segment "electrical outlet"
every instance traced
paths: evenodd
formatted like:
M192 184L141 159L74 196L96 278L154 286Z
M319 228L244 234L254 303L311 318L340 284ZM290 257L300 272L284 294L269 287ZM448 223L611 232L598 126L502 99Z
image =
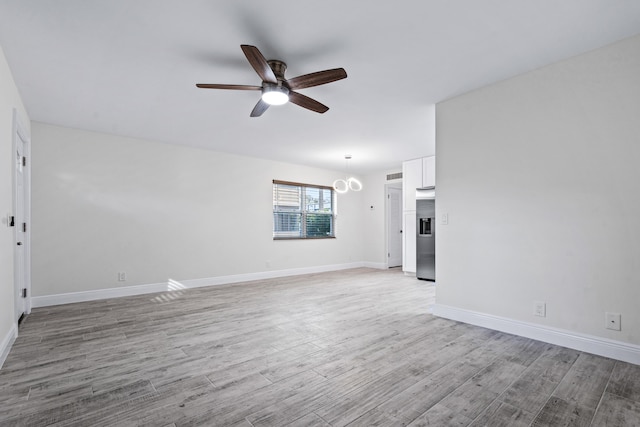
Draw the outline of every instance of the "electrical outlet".
M613 313L607 312L605 314L605 320L606 324L605 325L606 329L614 330L617 331L621 331L621 314L617 313Z
M534 301L534 315L540 317L546 317L546 303L544 302L538 301Z
M126 272L118 272L118 281L122 281L120 282L126 281Z

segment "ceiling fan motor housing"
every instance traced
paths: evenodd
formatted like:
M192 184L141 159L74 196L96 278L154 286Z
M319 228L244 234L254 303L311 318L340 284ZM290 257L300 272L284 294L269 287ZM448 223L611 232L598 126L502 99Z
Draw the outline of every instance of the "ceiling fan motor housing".
M278 60L268 60L267 62L269 66L273 71L278 81L280 82L285 80L284 75L287 67L286 63L283 62Z

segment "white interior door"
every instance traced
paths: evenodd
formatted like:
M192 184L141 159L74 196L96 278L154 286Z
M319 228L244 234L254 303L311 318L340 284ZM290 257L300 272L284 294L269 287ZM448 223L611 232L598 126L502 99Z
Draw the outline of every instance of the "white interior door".
M27 270L26 265L25 248L27 244L26 233L25 204L25 143L20 134L16 131L14 158L14 199L15 203L14 212L15 247L14 258L15 313L15 320L18 322L27 311L25 289L26 291L26 274Z
M387 214L388 256L388 268L402 266L402 189L400 188L389 187L387 190Z

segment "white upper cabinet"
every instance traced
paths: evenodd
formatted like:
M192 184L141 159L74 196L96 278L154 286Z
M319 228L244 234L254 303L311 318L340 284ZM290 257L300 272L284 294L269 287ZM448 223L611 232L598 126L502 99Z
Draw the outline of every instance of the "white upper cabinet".
M422 158L422 187L431 187L436 185L435 180L436 176L435 171L435 156L426 157Z
M431 187L436 185L435 180L435 156L431 156L403 162L403 211L416 211L415 200L415 190L418 188Z

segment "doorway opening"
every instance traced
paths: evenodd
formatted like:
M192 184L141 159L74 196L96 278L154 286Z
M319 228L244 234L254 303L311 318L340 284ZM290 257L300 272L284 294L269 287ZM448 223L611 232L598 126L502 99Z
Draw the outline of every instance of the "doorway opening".
M387 262L387 268L402 267L402 212L402 183L385 184L386 198L385 196L386 208Z

